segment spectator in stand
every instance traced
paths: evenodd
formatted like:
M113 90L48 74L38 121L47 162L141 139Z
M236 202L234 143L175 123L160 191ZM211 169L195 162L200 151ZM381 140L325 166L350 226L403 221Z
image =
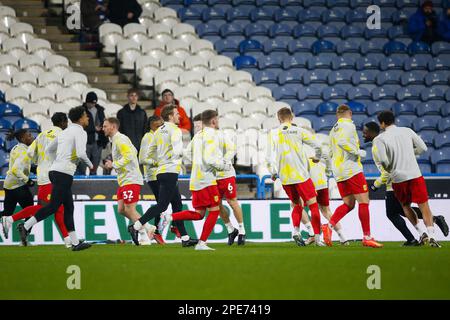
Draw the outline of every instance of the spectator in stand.
M439 20L438 31L439 35L441 38L441 40L445 41L450 42L450 7L446 9L442 15L440 22Z
M90 32L96 32L101 24L106 21L106 11L107 9L105 5L105 0L81 0L81 18L83 29Z
M179 113L180 118L178 127L182 130L184 136L189 135L190 139L190 133L192 126L191 121L187 114L185 110L180 104L179 100L175 99L174 94L170 89L166 89L162 91L161 97L162 95L162 100L159 106L155 110L154 115L161 116L162 109L167 105L172 105L172 104L176 106Z
M129 23L139 23L138 19L142 12L142 8L136 0L109 0L107 9L108 17L111 22L119 25L122 27Z
M102 128L102 124L105 118L104 108L97 104L98 97L95 92L89 92L86 96L85 103L82 105L85 109L89 119L89 123L85 130L87 133L87 141L86 152L89 159L93 163L93 168L90 172L90 175L96 175L97 169L100 163L102 150L105 148L108 142L108 138L104 134ZM77 168L77 174L85 175L87 167L84 163L80 163Z
M439 39L437 31L438 23L437 15L433 9L433 5L432 1L426 0L418 10L409 18L408 23L408 32L412 37L413 41L421 41L426 43L431 44Z
M147 131L147 115L145 111L138 105L139 93L137 89L128 89L128 99L129 103L122 108L117 114L117 118L119 119L120 123L120 132L128 136L135 147L139 151L142 138Z

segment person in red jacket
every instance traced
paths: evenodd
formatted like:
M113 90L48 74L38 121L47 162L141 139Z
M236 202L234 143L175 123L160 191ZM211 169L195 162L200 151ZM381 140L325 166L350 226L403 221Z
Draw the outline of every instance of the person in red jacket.
M174 93L169 89L165 89L164 91L163 89L161 96L162 96L162 100L160 104L155 110L154 115L159 116L161 116L161 112L163 108L167 105L171 105L172 104L176 105L180 116L180 120L179 127L182 131L184 135L185 134L190 133L192 125L190 119L186 113L185 109L180 105L179 100L175 99L174 97Z

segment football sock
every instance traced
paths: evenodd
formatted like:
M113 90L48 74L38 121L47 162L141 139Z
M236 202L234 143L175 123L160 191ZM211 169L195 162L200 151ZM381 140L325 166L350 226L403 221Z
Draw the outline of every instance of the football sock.
M330 219L329 224L330 222L331 226L335 226L346 214L352 210L348 205L344 203L336 209L334 213Z
M338 230L335 230L339 237L341 242L343 242L347 241L342 231L342 228Z
M30 230L37 222L36 218L34 216L32 217L25 222L24 226L26 230Z
M424 228L422 226L420 222L419 222L414 226L417 231L418 232L420 236L424 233L426 232Z
M42 208L42 206L40 205L35 205L33 206L29 206L13 215L12 218L14 222L20 220L25 219L29 217L34 216L38 210Z
M295 205L292 211L291 216L292 217L292 221L294 228L300 226L301 217L303 209L301 205Z
M429 226L428 228L427 226L428 235L431 240L431 238L435 239L435 230L434 226Z
M307 229L308 233L310 237L314 236L314 232L313 229L311 222L307 222L305 225L305 226Z
M294 235L299 235L300 233L300 228L298 227L294 227Z
M140 221L138 219L133 225L134 229L137 231L141 230L142 229L142 225Z
M320 233L321 220L320 215L319 208L317 202L316 203L309 205L310 210L311 214L311 221L313 229L315 235L319 235Z
M244 235L246 234L245 228L243 223L239 223L239 234Z
M229 235L231 233L235 230L233 229L235 229L231 222L225 224Z
M210 211L204 223L203 228L201 235L200 240L206 242L214 227L217 221L220 212L221 211L218 210L214 211Z
M369 208L369 204L367 203L360 203L358 213L362 228L364 237L365 236L370 236L370 221Z
M71 231L70 233L69 231L69 236L71 240L71 242L73 246L77 246L79 243L78 237L77 236L75 232L76 231Z
M320 238L320 234L316 234L314 237L316 243L320 243L321 242Z
M186 210L176 213L172 214L172 221L185 220L200 220L204 217L201 214L195 211L192 211Z

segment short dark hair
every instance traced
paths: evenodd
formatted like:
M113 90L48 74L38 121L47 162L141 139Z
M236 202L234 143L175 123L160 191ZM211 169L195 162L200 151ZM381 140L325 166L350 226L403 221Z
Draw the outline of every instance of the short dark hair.
M218 116L218 112L215 110L206 110L201 113L201 119L203 124L205 125L209 125L211 122L211 120Z
M51 120L54 126L60 127L61 126L68 121L68 118L66 114L61 112L55 112L51 118Z
M173 91L169 89L166 89L162 91L161 96L162 96L166 93L171 93L174 97L174 95Z
M6 137L8 141L14 140L15 139L20 142L21 142L24 136L28 133L28 129L20 129L16 131L12 130L11 130Z
M341 105L340 104L336 110L336 113L340 114L345 113L351 111L351 109L348 105L344 104Z
M164 107L161 112L161 116L165 122L169 120L169 116L174 114L174 109L175 111L176 107L175 105L168 105Z
M78 106L80 107L75 107L69 110L69 119L74 123L78 122L82 117L85 112L86 114L86 109L82 106Z
M367 127L368 130L376 134L377 136L380 132L380 127L376 122L372 121L371 122L365 123L364 126Z
M196 115L193 119L194 122L199 121L203 120L202 119L202 114L200 113Z
M135 88L130 88L129 90L128 88L127 95L128 96L133 93L136 93L139 97L139 90Z
M161 117L156 115L153 115L148 118L148 122L147 123L148 127L150 127L152 123L158 121L162 120L162 118Z
M120 126L120 122L119 119L118 119L114 117L109 117L104 120L112 124L116 125L116 126L119 130Z
M291 109L287 107L282 107L284 108L279 109L277 113L278 118L284 120L288 118L292 118L293 116L292 110Z
M395 118L394 113L390 110L384 110L379 113L377 117L380 124L384 123L384 124L388 126L394 124L395 122Z

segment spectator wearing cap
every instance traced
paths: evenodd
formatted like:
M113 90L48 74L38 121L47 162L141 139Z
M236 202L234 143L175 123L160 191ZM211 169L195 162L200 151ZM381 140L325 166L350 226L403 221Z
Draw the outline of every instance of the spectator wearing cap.
M439 39L437 31L438 23L436 12L433 9L433 5L432 1L426 0L422 5L408 20L408 32L411 36L414 41L420 41L431 44Z
M95 92L89 92L86 96L85 102L82 106L84 107L89 118L89 123L85 130L87 133L87 143L86 152L88 157L93 164L93 168L90 172L91 175L95 175L100 162L102 150L105 148L108 143L108 138L104 134L102 127L103 122L105 118L104 108L97 104L98 99ZM85 175L86 171L86 165L79 163L77 170L77 174Z
M137 150L139 152L142 138L147 131L147 115L145 111L138 105L139 93L138 89L128 89L128 102L117 114L117 118L119 119L120 123L119 131L127 136L131 141Z
M189 134L189 136L192 126L191 121L187 114L185 110L180 104L179 100L175 99L174 94L170 89L166 89L162 91L161 97L162 95L162 100L159 106L155 110L154 115L161 116L162 109L167 105L172 105L172 104L176 106L180 116L180 120L179 127L182 131L184 135Z

